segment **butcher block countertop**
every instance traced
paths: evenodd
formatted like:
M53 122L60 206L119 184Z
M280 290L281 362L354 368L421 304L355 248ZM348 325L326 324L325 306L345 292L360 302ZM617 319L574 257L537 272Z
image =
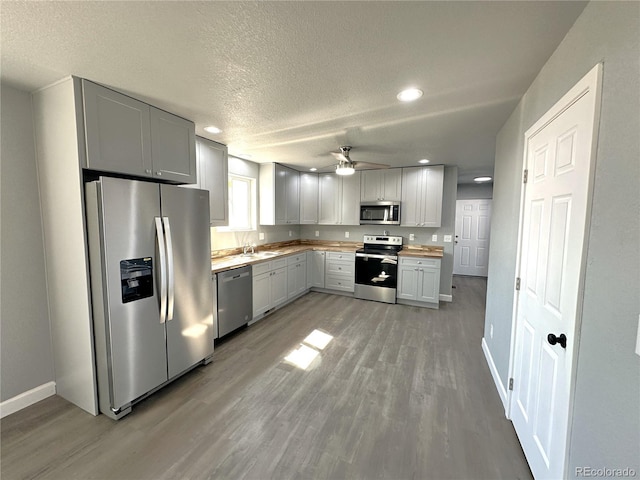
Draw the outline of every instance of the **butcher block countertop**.
M424 257L439 258L443 258L443 252L444 248L440 246L413 245L412 245L404 246L402 250L399 252L399 256L414 257Z
M257 264L286 256L308 251L328 251L354 253L358 249L364 246L361 242L335 242L329 241L297 240L299 241L281 242L263 245L256 247L254 256L246 256L242 254L242 248L220 250L212 252L212 259L211 263L212 273L217 273L231 269L249 265ZM270 256L262 256L266 254Z

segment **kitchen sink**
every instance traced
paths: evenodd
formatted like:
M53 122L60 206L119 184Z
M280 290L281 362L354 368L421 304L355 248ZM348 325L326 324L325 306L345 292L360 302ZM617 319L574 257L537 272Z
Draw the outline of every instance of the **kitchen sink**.
M240 257L251 258L259 258L257 259L266 258L270 258L281 254L281 252L275 251L266 251L264 252L258 252L252 253L240 254Z

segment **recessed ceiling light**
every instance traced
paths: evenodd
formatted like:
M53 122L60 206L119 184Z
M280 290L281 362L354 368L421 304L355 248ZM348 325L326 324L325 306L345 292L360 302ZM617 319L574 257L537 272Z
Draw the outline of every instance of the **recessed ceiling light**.
M424 164L429 163L429 160L427 159L420 159L418 163Z
M488 182L492 180L492 177L490 176L480 176L474 178L474 181L479 183Z
M423 96L423 91L419 89L415 88L411 88L401 91L397 96L398 100L405 102L410 102L418 99Z
M310 171L314 172L317 171L317 168L313 167L309 169L311 170Z
M216 134L218 134L222 132L222 130L217 127L213 126L206 126L208 127L204 127L204 130L209 133Z

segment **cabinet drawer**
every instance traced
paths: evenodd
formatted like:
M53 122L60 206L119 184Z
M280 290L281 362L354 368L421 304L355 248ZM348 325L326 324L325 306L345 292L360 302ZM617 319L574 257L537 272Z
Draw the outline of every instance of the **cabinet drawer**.
M440 268L441 260L436 258L409 257L400 257L400 266L423 267L427 267Z
M261 263L252 265L252 272L254 277L261 274L268 272L272 270L272 266L270 261L269 261Z
M274 270L283 268L287 266L287 259L285 258L278 258L280 259L271 260L271 268Z
M355 276L355 267L354 263L350 262L338 261L333 261L327 260L326 265L326 274L329 275L333 274Z
M325 281L325 288L334 290L338 290L348 292L354 292L354 279L352 276L338 275L327 275Z
M298 254L287 257L287 265L293 265L302 262L306 262L306 253L301 253L303 254Z
M349 261L354 262L355 260L355 253L339 252L327 252L327 257L326 255L327 260Z

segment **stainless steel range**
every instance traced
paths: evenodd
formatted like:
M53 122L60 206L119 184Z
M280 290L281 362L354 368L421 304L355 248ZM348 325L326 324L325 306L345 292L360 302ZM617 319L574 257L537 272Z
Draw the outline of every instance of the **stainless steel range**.
M355 285L354 296L357 298L388 303L396 303L398 253L402 248L402 237L385 235L364 235L364 248L356 250L355 269Z

